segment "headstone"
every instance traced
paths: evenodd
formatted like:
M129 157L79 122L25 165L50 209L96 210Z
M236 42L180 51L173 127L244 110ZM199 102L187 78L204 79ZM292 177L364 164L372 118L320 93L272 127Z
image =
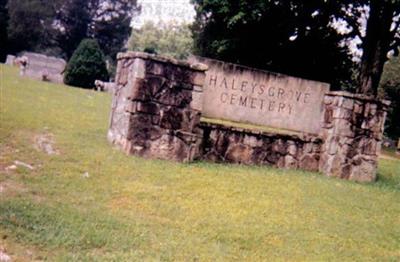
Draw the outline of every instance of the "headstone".
M100 80L95 80L95 86L96 90L100 92L104 92L113 93L115 87L115 83L111 82L104 82Z
M320 133L320 121L323 109L323 98L330 88L329 84L297 78L280 74L259 70L206 58L198 57L193 57L189 60L207 64L209 69L206 73L206 78L204 86L204 93L203 116L210 118L222 119L254 124L314 134Z
M16 57L12 55L7 55L6 62L7 65L13 66L15 61Z
M52 57L41 54L34 53L30 52L24 52L23 55L28 58L28 65L26 69L26 76L39 80L52 82L57 83L63 83L63 73L66 66L66 61L60 58Z

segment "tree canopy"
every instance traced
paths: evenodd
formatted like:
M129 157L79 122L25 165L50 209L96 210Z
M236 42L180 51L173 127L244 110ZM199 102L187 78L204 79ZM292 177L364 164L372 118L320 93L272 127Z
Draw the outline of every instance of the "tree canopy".
M380 84L380 90L381 96L383 96L391 101L391 105L386 124L387 125L385 130L388 136L394 139L398 139L400 136L400 73L400 57L392 57L385 65Z
M191 0L195 5L197 13L196 22L193 28L195 33L196 39L197 52L202 55L233 62L332 83L334 87L343 87L343 84L352 80L352 73L356 69L358 81L353 83L353 90L366 95L376 95L384 64L390 52L397 53L400 42L399 26L400 22L400 0L367 0L353 1L349 0L335 1L315 0L311 1L291 0L286 1L242 0L235 1L227 0ZM361 40L362 56L358 65L351 62L346 43L356 37ZM367 20L366 27L362 23Z
M341 43L348 37L338 32L334 26L334 17L344 16L343 5L340 1L326 1L322 0L310 1L293 0L285 1L243 0L237 1L223 0L219 1L209 0L193 0L197 13L196 21L193 27L196 40L197 54L236 63L331 83L335 86L339 87L345 82L351 79L352 60L347 48Z
M400 44L400 37L399 30L400 22L399 18L400 14L400 1L396 0L364 0L356 3L367 4L369 7L369 13L365 36L360 33L362 40L363 55L362 57L359 78L359 82L358 93L369 95L376 95L378 91L378 87L381 77L383 71L384 65L388 58L388 53L392 51L396 54L398 54L398 48Z
M55 21L57 25L57 37L59 45L62 46L65 53L69 57L83 38L88 37L96 39L104 52L109 58L114 59L118 51L120 51L128 39L130 32L130 22L132 17L137 9L136 0L68 0L63 2L58 11Z
M7 53L8 33L7 34L8 21L9 17L8 16L7 4L7 0L0 0L0 61L3 61Z
M192 34L188 25L184 24L178 24L173 22L167 23L163 23L161 22L156 24L151 22L147 22L139 29L133 29L128 46L130 50L151 52L173 57L179 59L185 59L192 53L193 45L193 41Z
M55 9L56 1L50 2L42 0L9 0L7 5L8 9L9 22L8 23L8 38L10 51L15 53L24 50L37 51L44 50L50 46L51 39L52 25L55 14Z
M7 2L6 0L0 0L0 14L2 14L4 9L9 18L8 25L3 26L0 24L0 35L3 39L1 29L8 28L9 52L16 53L26 50L62 56L68 59L72 54L79 44L84 38L93 38L97 39L103 51L108 55L109 59L115 59L116 53L122 49L128 39L130 31L130 22L132 17L137 10L136 0L55 0L51 1L37 0L8 0L7 8L3 8L3 2ZM0 15L0 23L2 23L6 16ZM7 41L2 41L1 45Z

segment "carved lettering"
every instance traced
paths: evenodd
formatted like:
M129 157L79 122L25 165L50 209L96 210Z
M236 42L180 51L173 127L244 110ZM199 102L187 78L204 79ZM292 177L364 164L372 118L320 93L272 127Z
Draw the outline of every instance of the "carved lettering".
M270 87L268 91L268 95L271 97L274 97L275 88L274 87Z
M248 83L247 81L243 81L241 87L241 89L239 89L243 92L246 92L246 87Z
M226 78L223 78L223 81L221 83L221 87L224 86L226 90L227 88L228 90L228 86L227 83Z
M214 86L214 88L217 84L217 75L213 76L211 76L210 79L209 85L212 86Z
M226 103L228 100L228 94L226 93L222 93L221 96L221 101L222 103Z
M239 105L245 107L247 106L247 97L240 96L239 101Z

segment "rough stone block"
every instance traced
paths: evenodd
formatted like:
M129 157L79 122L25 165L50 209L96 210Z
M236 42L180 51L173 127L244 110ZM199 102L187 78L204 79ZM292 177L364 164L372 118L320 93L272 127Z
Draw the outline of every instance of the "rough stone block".
M307 154L309 155L304 155L300 160L299 164L299 168L308 171L317 171L319 168L319 162L318 155L313 155Z
M150 102L144 103L146 102L137 102L136 105L137 103L136 111L139 112L153 115L157 115L160 114L160 107L158 104Z
M203 109L203 96L202 92L198 92L194 91L192 94L192 102L190 104L190 108L194 110L202 111Z
M322 137L324 140L323 150L321 154L320 166L320 170L329 176L333 176L358 181L373 181L376 177L376 168L377 158L380 148L380 143L383 131L382 127L384 122L387 107L385 103L365 96L351 94L344 92L331 92L329 96L333 97L333 104L338 106L334 110L333 117L339 119L333 121L333 128L328 128L330 119L323 119L323 125ZM331 110L331 106L325 106L325 110Z

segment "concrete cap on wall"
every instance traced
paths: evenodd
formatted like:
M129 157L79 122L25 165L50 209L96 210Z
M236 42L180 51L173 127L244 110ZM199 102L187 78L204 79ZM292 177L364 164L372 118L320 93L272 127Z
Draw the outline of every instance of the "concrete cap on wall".
M122 53L118 53L117 58L118 60L130 58L139 58L149 60L151 60L163 63L169 63L177 66L186 67L196 71L201 71L203 72L208 70L208 66L204 64L200 63L191 63L187 61L181 60L176 59L164 56L152 54L141 52L127 51L129 52Z
M331 96L340 96L357 100L369 102L373 102L384 105L385 106L390 106L391 102L391 101L383 99L378 99L374 96L370 96L362 94L356 94L344 91L331 91L326 94L326 95Z

